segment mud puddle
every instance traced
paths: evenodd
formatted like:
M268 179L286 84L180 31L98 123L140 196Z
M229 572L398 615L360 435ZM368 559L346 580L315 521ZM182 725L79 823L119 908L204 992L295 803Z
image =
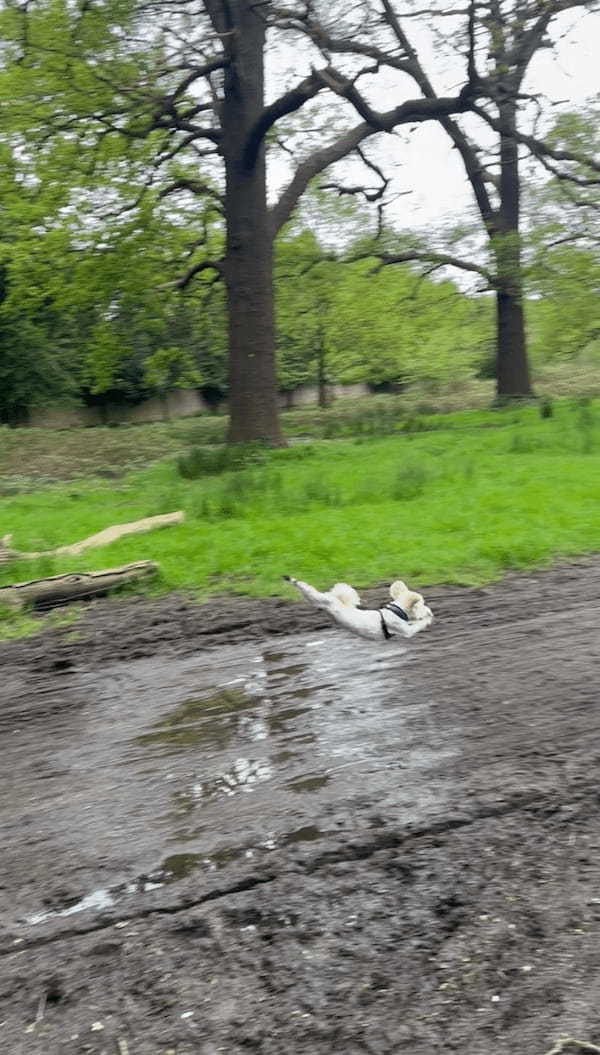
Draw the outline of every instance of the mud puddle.
M320 615L307 607L249 601L195 609L177 599L95 606L77 643L49 636L0 648L3 780L0 784L0 1042L9 1055L99 1055L128 1050L132 1055L325 1054L337 1049L356 1055L423 1055L450 1050L466 1055L536 1055L554 1050L561 1034L599 1045L600 845L598 815L600 624L600 561L532 577L514 577L488 591L445 591L432 598L437 618L433 629L404 648L371 645L315 624Z
M368 815L356 817L365 804L364 788L368 785L368 798L394 811L401 823L421 820L444 799L448 789L424 775L455 750L446 736L442 744L427 701L415 702L409 650L362 643L329 631L323 635L295 635L269 646L227 646L193 658L162 657L106 666L101 675L72 672L64 679L70 707L42 734L56 745L41 772L33 748L41 730L30 723L12 730L11 747L19 759L11 789L5 789L3 808L30 828L32 844L45 839L55 892L47 891L41 904L36 888L25 880L19 896L18 922L33 925L83 912L99 912L197 873L198 880L235 862L257 862L280 849L311 842L374 823Z

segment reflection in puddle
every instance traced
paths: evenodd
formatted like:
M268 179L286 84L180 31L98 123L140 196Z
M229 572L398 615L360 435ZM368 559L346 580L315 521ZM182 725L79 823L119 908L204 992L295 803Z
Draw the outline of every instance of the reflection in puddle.
M89 909L93 909L97 911L113 906L115 902L111 893L106 889L99 889L87 895L80 900L60 909L49 910L35 914L27 918L26 922L33 925L39 924L56 917L67 917L72 915Z
M162 862L159 870L165 884L173 883L185 878L193 872L201 868L213 872L225 867L232 862L248 855L248 851L241 848L231 848L217 851L210 855L198 853L184 853L171 855Z
M203 745L225 747L237 730L237 719L243 719L244 713L256 706L256 699L239 689L222 689L213 695L186 700L155 726L152 732L144 734L136 738L136 742L141 745L163 744L173 748Z
M280 844L285 846L303 842L307 842L313 841L330 834L313 825L308 825L300 828L285 835Z
M208 855L197 853L184 853L171 855L163 860L156 874L160 875L163 883L168 884L185 878L200 867L212 872L222 869L235 860L254 857L259 852L271 851L292 845L314 841L332 834L312 825L305 825L293 831L266 839L257 846L248 845L240 847L223 848Z
M144 663L117 676L125 680L122 698L110 681L104 695L113 711L97 708L87 717L96 733L86 762L90 794L73 810L74 822L81 822L80 809L96 809L96 833L107 858L117 843L130 839L130 873L137 874L151 861L162 861L156 870L128 883L110 886L35 914L26 922L33 924L83 911L110 911L120 898L135 912L140 895L198 873L198 886L208 874L288 847L332 836L352 805L366 793L396 817L421 818L439 808L440 781L426 797L421 790L429 787L428 772L456 747L443 741L435 725L428 724L432 703L419 695L419 684L404 676L402 696L398 696L399 668L405 661L396 653L372 654L333 638L326 642L290 639L290 652L268 651L256 659L256 647L226 648L166 669ZM122 848L117 845L118 871L111 878L122 881ZM111 766L128 766L126 787L120 770L116 782ZM316 824L326 815L333 831L324 833ZM360 785L349 768L362 765ZM105 816L110 816L110 831L102 828ZM76 830L93 831L89 822Z
M160 866L147 875L130 882L106 889L99 889L68 905L35 914L23 921L30 925L37 925L56 918L66 917L88 910L100 911L114 907L117 901L128 895L145 893L182 880L199 869L209 872L214 872L224 868L236 860L253 858L257 853L262 853L305 842L312 842L332 834L313 825L306 825L278 837L274 836L265 840L256 846L224 847L208 855L200 853L182 853L170 855L161 862Z
M280 678L286 678L292 675L302 674L306 668L305 664L295 664L284 667L277 667L276 676Z
M296 792L314 792L320 789L330 781L329 775L325 774L314 774L289 781L285 786L290 790Z
M239 792L252 792L254 784L272 779L273 771L269 762L265 760L253 760L245 758L238 758L233 764L230 770L204 782L199 782L192 787L197 799L210 798L220 795L232 796Z
M33 926L55 918L63 918L89 910L100 911L112 908L119 899L126 895L141 894L158 889L163 886L163 880L160 872L154 872L148 875L141 876L131 882L123 883L107 889L102 888L94 891L80 899L59 907L35 914L23 921Z

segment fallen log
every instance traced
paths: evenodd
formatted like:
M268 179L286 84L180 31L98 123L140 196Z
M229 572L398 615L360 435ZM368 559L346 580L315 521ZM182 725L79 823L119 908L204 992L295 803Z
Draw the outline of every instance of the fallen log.
M110 569L98 571L64 574L10 585L0 589L0 606L3 604L17 607L32 606L42 608L105 594L126 584L149 576L155 573L159 566L156 562L145 560Z
M0 542L0 563L6 563L11 560L24 559L33 559L43 556L76 556L90 548L106 545L124 536L146 532L161 528L181 524L186 516L182 510L177 512L145 518L137 521L119 525L114 525L100 531L78 542L42 552L20 552L10 548L12 536L6 534Z

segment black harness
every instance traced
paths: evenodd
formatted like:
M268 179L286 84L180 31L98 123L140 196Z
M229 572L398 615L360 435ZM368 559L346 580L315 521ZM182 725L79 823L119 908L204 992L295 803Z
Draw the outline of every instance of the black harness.
M383 614L384 610L388 610L390 611L404 621L408 622L409 618L406 612L399 606L392 602L391 602L383 606L379 611L383 635L386 640L390 639L393 636L390 632L385 621Z
M404 621L409 622L409 618L406 612L398 605L392 602L391 602L383 606L383 609L392 611L392 612Z
M409 622L409 618L406 612L398 605L392 602L390 602L378 610L380 617L382 633L385 639L388 640L393 636L390 632L385 621L383 614L384 609L390 611L404 621ZM355 606L360 610L365 611L372 611L374 610L362 605Z

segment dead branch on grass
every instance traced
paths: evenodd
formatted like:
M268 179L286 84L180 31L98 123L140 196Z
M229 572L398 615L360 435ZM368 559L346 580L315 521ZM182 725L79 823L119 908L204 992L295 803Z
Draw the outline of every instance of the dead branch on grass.
M588 1053L588 1055L600 1055L600 1047L588 1041L584 1041L565 1035L561 1035L551 1049L544 1054L547 1055L561 1055L566 1052L571 1048L579 1052Z
M145 518L141 520L120 525L113 525L78 542L43 552L20 552L9 548L13 536L5 535L0 541L0 564L19 559L33 559L45 556L77 556L88 549L106 545L127 535L142 533L160 528L181 524L186 516L183 511Z

